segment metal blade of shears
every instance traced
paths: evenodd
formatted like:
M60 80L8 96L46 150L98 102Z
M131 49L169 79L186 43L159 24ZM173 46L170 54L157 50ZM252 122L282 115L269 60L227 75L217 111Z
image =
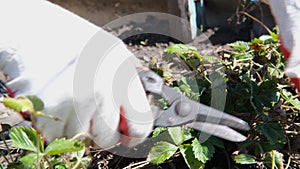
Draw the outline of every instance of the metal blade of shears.
M162 110L156 109L157 118L154 125L157 126L165 126L163 127L184 125L187 127L193 128L228 140L238 142L243 141L247 138L229 127L244 130L250 130L248 123L238 118L231 115L225 113L216 109L205 105L192 100L188 98L172 88L165 85L163 79L152 71L141 71L139 74L142 82L146 91L155 94L160 95L167 100L170 106L167 110Z

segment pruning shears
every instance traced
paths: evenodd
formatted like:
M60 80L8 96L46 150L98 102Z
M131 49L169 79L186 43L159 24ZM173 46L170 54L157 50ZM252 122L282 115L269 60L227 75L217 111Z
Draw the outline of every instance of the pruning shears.
M164 80L158 75L154 72L149 70L139 70L139 76L141 80L144 87L145 91L154 94L159 95L166 100L170 104L169 108L162 110L156 107L153 109L156 114L156 120L154 124L156 126L168 127L173 126L184 126L189 128L193 128L202 132L216 136L230 141L239 142L245 141L247 138L243 135L232 129L233 128L248 131L250 128L248 124L244 121L238 118L220 111L216 109L197 102L190 99L174 89L168 86L164 85Z

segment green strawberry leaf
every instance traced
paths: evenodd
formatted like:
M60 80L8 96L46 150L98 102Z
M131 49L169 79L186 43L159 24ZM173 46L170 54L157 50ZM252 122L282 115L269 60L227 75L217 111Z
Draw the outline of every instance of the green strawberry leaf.
M182 59L186 59L190 56L193 56L199 59L201 58L201 56L195 47L190 46L185 44L174 44L170 46L165 50L167 53L179 55Z
M283 160L284 162L283 158L283 154L275 150L271 150L273 151L268 152L263 160L267 166L271 168L273 162L276 166L276 168L283 168L283 163L284 165Z
M35 111L42 111L44 108L44 104L42 100L36 96L26 96L32 103Z
M173 141L176 145L180 145L181 144L185 141L185 137L183 129L180 127L172 127L168 128L169 135L170 135Z
M45 150L45 154L48 155L56 155L64 153L73 152L77 152L83 149L84 149L85 146L84 143L80 142L80 141L68 139L62 138L61 139L57 139L53 141L49 144Z
M215 151L213 144L209 142L204 142L206 143L200 144L199 140L195 138L192 142L192 144L191 144L193 152L194 152L195 158L203 163L205 163L212 158L213 155Z
M41 153L39 156L35 153L31 153L29 154L28 154L22 157L20 160L25 167L27 168L34 169L38 167L36 166L41 160L43 156L42 155Z
M204 163L203 163L196 158L192 149L194 148L189 144L185 144L187 145L183 145L179 147L180 149L180 151L186 163L190 169L200 169L204 168Z
M158 164L163 163L163 162L171 157L175 154L178 149L178 147L170 143L162 141L161 141L159 142L158 142L152 147L147 159L149 161L154 164Z
M284 142L285 144L285 136L283 128L277 123L265 123L257 125L257 127L258 131L267 138L270 143L270 144L275 145L279 143L283 144Z
M152 137L156 137L160 135L162 133L166 131L168 129L165 127L156 127L153 132L152 135Z
M4 98L3 102L5 106L18 112L32 112L34 111L34 107L32 103L28 98L24 97L20 97L18 98Z
M40 148L40 152L43 152L44 148L43 146L41 137L37 134L37 131L31 128L19 127L14 127L10 130L10 134L9 135L12 141L12 146L18 148L31 151L33 152L37 152L38 149L36 148L38 147Z
M253 156L252 156L245 154L240 154L236 156L234 156L234 161L239 164L253 164L257 163Z

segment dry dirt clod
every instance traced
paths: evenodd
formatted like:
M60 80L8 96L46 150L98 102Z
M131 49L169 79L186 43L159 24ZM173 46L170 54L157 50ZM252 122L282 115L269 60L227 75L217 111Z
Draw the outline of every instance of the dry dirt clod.
M16 125L24 121L23 117L17 112L14 111L5 107L3 103L0 103L0 123L3 124L8 124L12 126Z

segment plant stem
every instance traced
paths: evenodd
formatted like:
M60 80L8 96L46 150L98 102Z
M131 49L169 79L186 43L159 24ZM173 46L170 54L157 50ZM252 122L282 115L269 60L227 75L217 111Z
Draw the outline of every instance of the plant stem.
M76 164L71 168L74 169L78 168L79 164L80 166L81 158L75 158L77 159Z
M48 164L50 169L54 169L47 157L48 156L44 155L43 158Z
M275 154L273 149L272 151L272 164L271 169L275 169Z
M4 136L2 132L0 135L1 135L1 139L3 140L3 144L4 143L7 150L10 158L11 160L12 161L13 161L12 154L11 156L10 150L7 144Z
M5 161L9 164L10 163L8 159L6 157L2 151L0 151L0 153L3 157Z

